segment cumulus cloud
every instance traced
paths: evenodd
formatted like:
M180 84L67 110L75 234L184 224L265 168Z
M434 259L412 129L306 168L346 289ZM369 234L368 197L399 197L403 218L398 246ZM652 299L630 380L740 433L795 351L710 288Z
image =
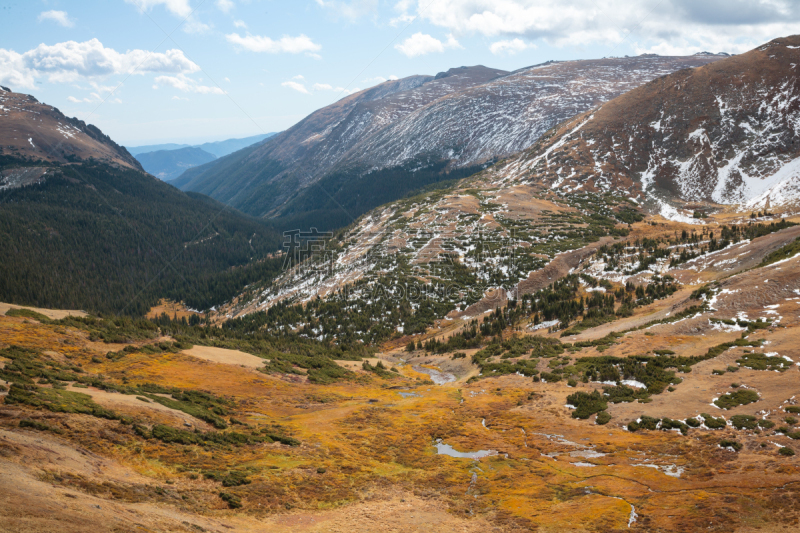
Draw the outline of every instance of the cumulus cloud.
M361 17L376 12L378 5L378 0L352 0L348 1L330 0L316 0L316 3L320 6L327 9L335 15L353 21Z
M132 4L143 10L149 10L156 6L163 6L172 14L183 18L187 17L192 13L192 9L188 0L125 0L127 3Z
M316 82L313 86L313 90L317 91L320 90L332 90L335 88L329 84L317 83Z
M641 50L675 50L685 53L703 50L740 52L778 36L795 33L800 17L800 3L793 0L704 0L643 0L639 2L624 0L564 0L548 3L537 0L438 0L432 3L417 0L414 6L418 15L430 23L460 35L476 34L491 37L517 37L530 41L541 39L552 45L565 46L594 44L615 45L638 42Z
M234 27L239 28L245 29L247 28L247 24L242 20L234 20L233 25L234 23Z
M228 13L235 5L233 1L231 0L216 0L216 7L225 13Z
M492 43L489 48L492 54L499 55L512 55L533 47L533 46L518 38L510 40L503 40Z
M225 94L225 91L218 87L200 85L199 82L183 74L179 74L176 76L159 76L155 78L155 84L153 88L156 89L161 85L165 85L170 86L183 92L187 92L201 94Z
M461 46L452 34L448 35L447 42L443 42L429 35L419 32L414 34L401 43L396 45L395 48L408 57L411 58L432 53L440 53L449 48L461 48Z
M183 20L182 30L187 33L204 33L210 30L212 27L198 20L195 16L189 0L125 0L126 3L132 4L142 11L148 11L157 6L163 6L168 12ZM217 0L217 6L225 12L233 6L232 0Z
M21 54L14 51L0 48L0 80L9 84L26 88L33 88L37 79L45 78L51 82L73 82L83 79L98 78L127 73L185 74L199 71L199 67L185 56L181 50L173 49L160 54L137 49L121 52L105 47L97 38L83 42L68 41L52 45L41 44L37 47Z
M296 37L284 36L277 40L274 40L268 37L248 34L246 36L242 36L236 33L226 35L227 41L246 50L254 52L279 53L292 53L315 52L321 49L320 45L313 42L310 38L303 34Z
M63 27L73 27L74 23L68 16L67 12L63 11L53 10L43 12L38 16L38 20L41 21L47 20L55 22Z
M306 87L301 83L293 81L287 81L280 84L283 86L304 94L310 94Z

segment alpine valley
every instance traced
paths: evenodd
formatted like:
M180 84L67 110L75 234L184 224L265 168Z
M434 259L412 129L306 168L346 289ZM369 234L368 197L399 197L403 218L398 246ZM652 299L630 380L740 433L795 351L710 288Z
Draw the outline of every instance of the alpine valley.
M145 172L138 160L100 131L28 96L3 88L0 98L0 360L0 531L431 532L793 531L800 527L800 91L800 36L788 36L737 55L647 56L551 62L510 72L478 66L387 81L321 108L285 131L189 169L167 183Z

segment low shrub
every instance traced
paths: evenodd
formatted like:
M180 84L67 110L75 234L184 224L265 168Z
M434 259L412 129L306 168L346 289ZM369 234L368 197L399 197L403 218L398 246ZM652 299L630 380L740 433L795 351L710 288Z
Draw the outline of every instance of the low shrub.
M724 439L720 441L720 446L724 448L732 448L737 452L741 450L742 448L742 444L734 440L730 439Z
M600 425L604 425L608 423L612 418L610 414L606 411L602 411L597 414L596 420L596 424Z
M800 406L792 405L785 407L786 412L796 414L800 414Z
M703 417L705 426L711 429L721 429L727 427L727 423L725 419L721 417L717 418L703 412L701 415Z
M237 496L226 492L221 492L219 495L221 499L227 503L231 509L237 509L242 507L241 499Z
M63 430L49 425L45 423L40 422L29 419L24 419L19 422L19 428L29 428L34 429L40 431L50 431L58 434L62 434Z
M794 450L790 448L786 447L782 447L778 449L779 453L780 454L784 456L794 456L795 454Z
M713 404L722 409L730 409L740 405L746 405L758 401L759 397L758 393L752 390L742 389L734 392L725 394L719 397Z
M755 416L747 415L732 415L731 420L732 424L738 429L754 429L758 427L758 420Z
M701 422L695 418L687 418L685 422L689 427L698 428L701 424Z
M567 397L567 403L577 407L572 413L573 418L585 419L589 418L592 414L598 413L605 410L608 405L606 399L600 392L595 390L591 393L581 392L577 392L572 394Z
M758 425L762 428L766 429L770 429L774 427L775 423L769 420L763 419L758 421Z

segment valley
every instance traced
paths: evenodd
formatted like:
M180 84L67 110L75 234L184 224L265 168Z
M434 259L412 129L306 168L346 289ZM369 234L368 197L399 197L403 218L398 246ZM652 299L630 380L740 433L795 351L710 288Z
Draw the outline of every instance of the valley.
M792 531L800 525L800 211L796 185L800 127L796 73L800 36L787 36L737 55L643 56L555 62L509 71L478 66L385 81L346 96L276 135L186 170L169 184L146 172L139 160L168 158L173 169L188 146L144 146L135 156L98 130L20 92L0 92L0 460L0 531L443 532Z

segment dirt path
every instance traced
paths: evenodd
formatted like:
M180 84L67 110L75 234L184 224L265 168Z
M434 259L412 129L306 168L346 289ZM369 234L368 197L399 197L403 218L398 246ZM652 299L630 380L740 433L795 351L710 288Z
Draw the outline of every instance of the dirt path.
M202 346L195 346L188 350L184 350L182 353L201 359L217 363L237 365L253 368L261 368L265 365L265 360L259 357L241 351L221 348Z

